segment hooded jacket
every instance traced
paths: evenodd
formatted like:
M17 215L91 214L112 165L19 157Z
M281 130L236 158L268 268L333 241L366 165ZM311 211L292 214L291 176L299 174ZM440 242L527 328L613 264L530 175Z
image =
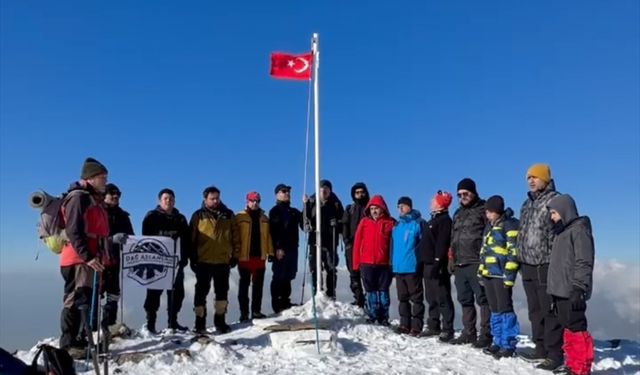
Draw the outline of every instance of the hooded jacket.
M550 200L547 208L557 211L562 218L561 222L554 226L555 236L551 253L547 281L547 293L558 297L569 298L574 288L583 291L587 299L591 296L593 286L594 246L591 223L589 217L585 216L579 217L574 199L569 195L559 195Z
M360 264L381 265L389 265L391 241L391 234L394 224L394 220L389 216L389 212L386 204L382 196L376 195L370 200L365 209L365 216L360 222L357 228L354 241L353 256L353 270L359 270ZM370 208L374 205L382 209L382 216L375 220L370 216Z
M343 239L345 246L348 250L352 249L355 235L359 222L364 216L364 211L369 199L369 193L366 185L360 182L353 185L351 189L351 195L353 203L346 206L342 220L343 230L342 228ZM355 191L359 189L363 189L365 193L364 199L357 200L355 196Z
M419 211L413 209L405 215L400 216L392 231L391 263L393 272L399 274L412 274L417 272L418 256L418 244L420 243L422 234L422 227L425 226L425 221L423 220Z
M192 263L223 264L228 264L232 257L238 258L239 254L234 253L234 249L238 248L237 243L239 241L237 228L234 213L227 206L222 203L215 209L209 209L203 203L201 208L194 212L190 221L191 240L194 248L192 254Z
M539 192L529 192L528 197L523 204L520 213L520 225L517 242L517 246L519 250L518 257L518 262L529 265L537 265L548 264L550 260L550 255L554 237L552 229L552 224L547 206L551 199L559 194L555 191L555 185L552 179L545 189Z
M340 200L335 193L331 192L327 200L321 203L321 218L322 248L330 248L330 243L335 242L332 250L336 251L339 241L339 237L342 228L339 225L344 213L344 209ZM310 198L305 207L305 224L310 230L308 242L312 249L316 243L316 210L317 198L314 193ZM330 224L335 223L335 227Z
M505 286L509 287L513 286L516 278L518 266L516 259L517 250L516 247L516 242L519 224L517 219L513 218L513 212L511 208L507 209L494 224L487 223L484 233L482 249L480 253L480 259L481 263L478 272L479 276L490 278L502 278Z

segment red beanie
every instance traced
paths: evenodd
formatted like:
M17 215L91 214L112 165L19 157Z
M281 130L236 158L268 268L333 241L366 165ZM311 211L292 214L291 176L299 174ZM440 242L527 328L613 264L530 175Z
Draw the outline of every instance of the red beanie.
M452 203L452 199L453 199L451 194L445 191L438 191L433 197L432 199L436 204L437 205L443 209L447 209L450 205Z

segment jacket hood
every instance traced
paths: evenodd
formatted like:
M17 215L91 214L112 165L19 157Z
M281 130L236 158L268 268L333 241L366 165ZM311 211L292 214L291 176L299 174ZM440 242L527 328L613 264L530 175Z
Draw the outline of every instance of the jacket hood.
M561 217L563 223L567 225L579 217L575 202L571 196L567 194L562 194L554 197L550 200L547 206L550 210L554 210L558 212Z
M361 182L356 182L351 188L351 197L353 201L358 203L362 203L362 200L357 200L355 197L355 191L358 189L363 189L365 192L365 197L364 199L366 204L369 199L369 192L365 183Z
M417 220L421 218L421 212L415 209L412 209L409 213L400 216L399 219L400 221L405 222L413 221Z
M180 214L180 211L176 208L174 207L172 212L173 213L169 214L163 210L161 208L158 204L155 209L155 211L163 215L170 216L176 216Z
M389 213L386 203L381 195L375 195L370 199L365 208L365 215L370 217L370 213L369 210L371 206L377 206L383 209L383 216L390 216Z

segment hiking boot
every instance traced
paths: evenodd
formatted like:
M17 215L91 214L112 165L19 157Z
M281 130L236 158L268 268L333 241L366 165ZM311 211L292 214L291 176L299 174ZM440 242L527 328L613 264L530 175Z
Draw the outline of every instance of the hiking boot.
M494 355L500 351L500 347L498 345L492 344L492 345L482 350L482 353L489 355Z
M449 341L450 344L455 345L473 344L477 341L477 337L474 335L470 335L466 333L463 333L459 336Z
M500 349L499 351L494 354L494 358L498 359L505 358L509 358L514 356L514 352L516 352L512 349Z
M410 329L408 327L404 326L398 326L395 331L399 334L408 334L410 333Z
M563 366L563 362L549 358L545 358L543 362L537 365L536 368L539 369L550 371L554 371L559 369L559 368Z
M369 324L373 324L377 321L375 319L371 318L366 318L366 323Z
M530 349L521 350L517 351L517 355L524 360L528 362L543 362L546 357L545 352L544 354L544 349L538 350L532 349L528 348Z
M449 343L454 337L454 336L453 332L441 332L438 339L441 342L445 343Z
M243 323L250 321L248 314L241 314L239 320L242 324Z
M66 349L66 350L73 359L78 360L86 359L87 352L87 348L85 347L70 347Z
M214 326L216 327L216 331L221 334L224 334L230 332L231 330L230 326L226 324L225 319L225 315L221 314L221 315L216 314L215 316L214 314Z
M386 327L390 326L390 322L388 320L384 319L379 319L378 322L381 326L386 326Z
M266 315L260 312L253 312L252 315L252 319L263 319L267 317Z
M557 374L568 374L572 375L574 373L565 365L563 365L552 371L552 373Z
M168 327L169 328L176 331L184 332L188 331L188 327L180 325L177 321L176 319L175 321L173 321L169 322Z
M442 333L441 332L440 330L436 330L431 328L427 328L427 330L423 332L422 336L425 337L429 337L438 336Z
M148 332L154 335L158 334L158 332L156 329L156 313L154 312L147 312L146 317L147 321L146 324L146 328Z
M483 349L489 347L492 343L493 339L492 337L482 336L476 342L472 344L472 346L479 349Z
M416 337L422 336L421 335L422 332L418 330L412 330L409 332L409 336Z

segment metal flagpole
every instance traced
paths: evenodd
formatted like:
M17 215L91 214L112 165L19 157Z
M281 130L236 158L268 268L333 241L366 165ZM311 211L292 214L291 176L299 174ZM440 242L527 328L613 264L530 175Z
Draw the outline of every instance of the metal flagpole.
M316 294L320 292L321 288L322 273L321 260L322 243L321 236L321 213L320 190L320 175L319 124L319 38L318 34L314 32L312 39L312 51L314 60L313 65L314 70L313 75L314 103L314 126L315 170L316 211L316 276Z

